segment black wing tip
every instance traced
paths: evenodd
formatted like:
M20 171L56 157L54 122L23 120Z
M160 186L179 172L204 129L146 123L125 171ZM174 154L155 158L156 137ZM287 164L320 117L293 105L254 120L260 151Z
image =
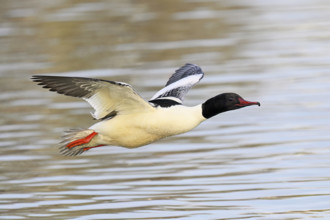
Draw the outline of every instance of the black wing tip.
M165 86L167 86L177 81L186 77L194 75L198 75L200 76L199 80L203 79L204 73L201 68L198 65L190 63L186 63L186 64L177 69L174 74L170 77Z
M65 79L70 79L85 80L97 82L104 82L121 86L130 86L130 85L126 83L113 81L109 80L100 79L96 78L81 77L67 76L63 76L45 75L32 75L30 79L35 82L41 82L41 83L45 81L45 80L49 81L47 80Z
M184 66L188 67L189 66L198 68L202 69L201 68L199 65L191 63L186 63L181 67L186 67Z
M204 72L203 72L201 67L199 65L190 63L186 63L185 65L180 68L180 69L182 68L187 70L184 71L187 71L189 69L194 69L195 74L200 74L204 75Z
M47 89L52 92L56 92L59 94L61 94L69 96L81 98L85 97L89 97L90 91L83 88L80 88L78 84L77 86L74 80L77 79L81 79L81 77L56 76L48 75L32 75L31 78L32 81L38 83L36 84L40 86L43 88Z
M37 82L41 80L42 76L40 75L32 75L30 78L32 81Z
M54 78L77 78L88 79L90 78L80 77L67 76L63 76L47 75L33 75L32 74L31 79L37 78L39 79Z
M189 72L188 76L189 75L196 75L201 74L203 78L204 74L204 73L200 66L196 65L198 64L187 63L185 64L178 69L177 69L173 75L182 73L185 74L183 73L187 73Z
M37 84L37 85L44 86L45 84L44 77L40 75L33 75L30 79L34 82L38 83Z
M63 78L70 78L68 77L53 76L51 75L32 75L30 79L35 82L39 82L41 83L48 79Z
M130 85L122 82L118 82L100 79L93 78L79 77L61 76L43 75L32 75L30 79L38 84L36 85L42 86L42 88L48 89L50 91L69 96L81 98L88 98L94 94L99 89L106 86L108 85L103 83L108 83L124 87L131 87Z
M199 67L200 69L199 65L191 63L184 63L186 64L182 67L186 66L190 66Z

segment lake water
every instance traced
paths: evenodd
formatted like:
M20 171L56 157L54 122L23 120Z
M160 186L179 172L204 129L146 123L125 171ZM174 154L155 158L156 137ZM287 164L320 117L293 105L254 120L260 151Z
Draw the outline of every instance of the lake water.
M2 0L0 8L0 115L0 219L242 219L330 219L330 2L325 0L308 1L304 0L278 1L244 0L219 1L215 0L182 0L140 1L118 0L82 1ZM170 138L136 149L109 147L94 149L77 157L67 157L59 154L57 145L63 132L71 128L88 127L94 122L89 115L91 108L81 100L52 93L38 86L29 79L33 74L49 74L92 77L128 82L146 99L162 88L173 71L187 62L199 64L205 72L205 78L188 93L184 104L195 105L222 92L237 92L248 100L261 102L261 108L255 106L221 114L205 122L191 132Z

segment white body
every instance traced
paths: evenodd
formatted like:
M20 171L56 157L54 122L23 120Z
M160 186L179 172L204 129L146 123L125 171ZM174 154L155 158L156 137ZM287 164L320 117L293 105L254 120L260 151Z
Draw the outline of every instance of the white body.
M33 76L33 80L44 87L65 95L82 98L90 104L96 110L91 114L94 118L101 121L95 124L86 130L80 129L74 129L66 132L60 148L61 152L66 155L76 155L95 147L106 145L112 145L133 148L145 145L166 137L186 132L194 128L206 119L202 113L202 104L192 107L182 106L183 96L188 92L191 87L201 80L204 74L199 66L192 64L186 64L174 72L169 79L165 87L155 94L151 100L145 101L130 85L125 83L98 79L78 77L45 76L39 75Z
M136 112L132 114L117 114L114 118L97 123L89 128L97 132L99 134L92 140L99 144L106 145L113 145L131 148L142 146L153 142L162 138L186 132L194 128L206 119L202 115L202 110L201 105L190 107L179 105L176 105L166 108L159 107L155 108L151 108L147 111Z

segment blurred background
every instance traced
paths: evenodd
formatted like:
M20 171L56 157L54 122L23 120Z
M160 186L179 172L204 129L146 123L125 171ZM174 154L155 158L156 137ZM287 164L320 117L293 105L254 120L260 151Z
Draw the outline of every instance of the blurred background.
M330 99L330 2L325 0L262 1L258 0L116 0L82 1L2 0L0 7L0 198L0 219L253 219L330 219ZM78 157L66 157L59 154L57 144L66 129L81 127L86 128L95 123L89 115L91 108L82 100L51 93L30 81L32 74L44 74L93 77L130 83L146 100L164 86L169 76L178 68L188 62L200 65L205 73L204 79L188 93L184 104L196 105L222 92L236 92L248 100L261 102L261 107L251 107L222 114L205 122L191 132L136 149L127 149L111 146L92 150Z

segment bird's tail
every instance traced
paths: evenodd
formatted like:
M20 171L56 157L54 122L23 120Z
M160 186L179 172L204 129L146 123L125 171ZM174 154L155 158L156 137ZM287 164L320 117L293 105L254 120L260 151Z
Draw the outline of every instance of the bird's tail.
M103 145L97 145L96 140L95 142L94 137L98 135L98 133L91 129L72 129L65 132L65 135L63 135L63 141L60 142L60 153L67 156L75 156L80 154L90 149L96 147L101 146Z

